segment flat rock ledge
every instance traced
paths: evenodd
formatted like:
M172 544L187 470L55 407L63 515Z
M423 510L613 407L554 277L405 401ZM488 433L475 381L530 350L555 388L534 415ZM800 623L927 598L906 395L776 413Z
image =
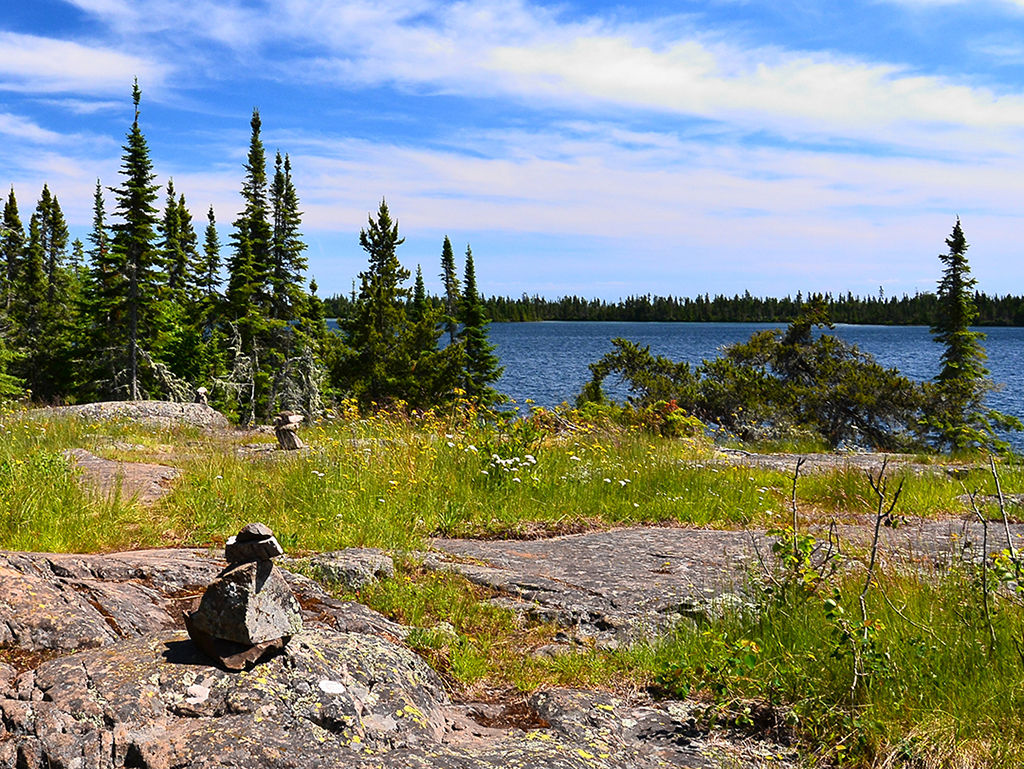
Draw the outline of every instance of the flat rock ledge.
M551 621L570 630L572 640L591 642L605 648L632 643L664 630L686 616L699 621L725 603L740 602L755 558L755 546L769 547L763 533L755 532L638 527L523 541L503 541L438 539L433 542L437 552L426 554L424 563L428 568L458 572L471 581L500 593L492 602L539 621Z
M0 552L0 767L87 769L189 769L250 766L272 769L422 767L461 769L600 769L674 767L747 769L788 766L793 755L777 744L699 729L693 703L627 699L600 692L550 690L503 703L453 703L433 669L401 643L409 631L359 604L333 599L316 583L298 574L283 573L301 605L305 629L293 637L282 653L244 673L227 672L203 657L181 628L181 615L227 564L207 551L178 549L87 556ZM381 553L369 553L367 570L386 572ZM349 569L357 552L338 559Z
M80 472L82 482L94 489L102 496L109 497L119 495L123 498L133 498L142 504L152 504L171 492L172 482L182 474L178 468L157 464L133 462L123 462L105 459L97 456L85 449L75 448L62 452Z
M70 769L205 769L209 767L259 767L269 769L381 769L388 767L451 769L578 769L784 766L778 746L729 744L697 729L691 709L684 703L664 703L658 707L627 702L604 693L564 690L543 691L532 696L519 709L527 727L500 725L504 712L483 704L453 705L436 674L414 653L377 636L312 627L295 636L281 654L246 673L229 673L209 665L183 633L151 635L134 641L53 660L7 681L0 677L0 765L31 768L61 766Z
M145 401L124 401L102 402L38 409L34 413L47 416L69 416L91 421L124 420L159 428L169 428L182 425L195 427L206 430L225 430L231 427L230 423L224 415L205 404L147 400Z
M433 552L424 554L424 564L431 569L451 571L496 592L492 602L539 621L553 622L565 628L562 646L582 642L608 648L636 642L668 628L683 619L699 623L748 601L751 585L763 580L763 563L772 563L770 540L762 530L732 531L668 527L635 527L524 541L436 539ZM981 524L971 519L909 520L897 528L882 528L879 555L890 565L922 574L945 572L959 560L978 561L1007 546L1003 524L989 524L987 553L980 552L985 538ZM866 523L838 525L839 551L852 567L867 551L873 527ZM1007 526L1014 547L1024 550L1024 523ZM811 532L827 544L828 530L819 525Z

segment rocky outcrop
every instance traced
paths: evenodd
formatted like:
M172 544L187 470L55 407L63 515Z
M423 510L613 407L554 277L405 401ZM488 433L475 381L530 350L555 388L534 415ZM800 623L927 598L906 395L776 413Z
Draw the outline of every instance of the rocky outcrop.
M67 449L63 453L79 471L83 482L98 491L101 496L108 497L118 495L122 498L133 498L143 504L151 504L171 492L171 484L182 474L179 469L163 465L137 462L122 462L101 458L83 448Z
M183 612L224 568L225 562L202 550L166 550L91 556L0 553L0 715L0 767L88 769L189 769L231 767L373 769L389 767L607 769L670 767L755 767L763 751L767 765L782 767L777 746L730 742L698 728L689 704L633 701L603 693L555 690L504 703L453 703L435 672L400 642L407 630L357 603L334 600L309 578L282 572L301 605L304 626L279 653L248 671L232 672L212 664L180 629Z
M750 565L756 561L755 546L766 547L763 533L644 527L606 531L527 541L434 540L438 552L426 555L425 563L429 568L454 571L476 583L500 592L493 602L538 620L554 622L571 630L576 639L610 646L633 642L666 628L685 616L700 619L724 600L736 601L749 577Z
M46 416L69 416L91 421L124 420L159 428L167 428L182 425L195 427L206 430L220 430L229 428L230 424L225 416L204 403L184 403L148 400L146 401L120 401L92 403L61 407L38 409L35 413Z
M518 727L501 724L505 712L488 705L452 705L437 675L416 654L378 637L316 628L299 633L281 654L247 673L233 673L209 666L182 633L159 635L57 659L22 674L0 687L0 766L25 767L196 769L245 766L272 769L420 767L475 769L530 767L589 769L720 766L727 757L735 767L754 765L739 749L723 750L700 731L686 706L675 702L661 707L631 705L608 694L557 690L538 693L522 705Z

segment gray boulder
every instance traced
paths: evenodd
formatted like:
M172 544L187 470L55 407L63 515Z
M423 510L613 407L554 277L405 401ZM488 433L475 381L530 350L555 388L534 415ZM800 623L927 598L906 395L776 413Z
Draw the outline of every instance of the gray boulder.
M286 582L270 561L254 561L236 565L227 569L207 588L196 611L187 616L190 625L210 636L238 644L253 645L295 634L302 628L301 610Z

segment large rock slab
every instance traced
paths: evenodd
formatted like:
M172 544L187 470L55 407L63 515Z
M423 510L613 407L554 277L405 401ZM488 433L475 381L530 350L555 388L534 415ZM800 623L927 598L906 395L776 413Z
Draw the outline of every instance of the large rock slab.
M193 609L205 589L225 568L225 561L202 549L166 549L95 555L0 552L0 646L27 652L69 651L110 645L120 641L181 627L183 611ZM301 604L304 619L341 629L379 634L396 639L404 638L408 630L361 605L332 598L316 582L283 570L282 575Z
M171 484L182 474L178 468L150 463L113 461L99 457L84 449L76 448L62 452L80 472L82 482L97 490L104 497L119 495L123 498L133 498L143 504L152 504L172 491Z
M571 629L574 636L606 645L635 642L686 617L699 621L743 600L751 583L763 579L763 568L773 566L769 539L762 530L730 531L666 527L633 527L529 541L435 539L436 552L426 554L424 564L430 568L455 571L473 582L500 592L494 602L542 621L550 621ZM1007 546L1003 524L989 524L988 554L980 552L984 536L981 524L971 519L909 520L896 528L882 528L879 553L886 563L923 571L945 570L962 559L980 559ZM841 551L848 557L865 552L874 529L867 517L862 524L837 525ZM1024 551L1024 524L1008 525L1013 546ZM813 533L827 542L828 530L820 526Z
M527 541L434 540L434 546L440 553L429 554L424 562L428 567L455 571L472 581L514 597L496 599L499 603L537 618L573 628L577 635L610 643L636 640L666 627L684 616L698 616L708 611L722 595L742 591L755 558L755 545L766 547L763 533L669 528L638 527Z
M165 401L146 400L144 401L118 401L81 404L70 406L39 409L34 412L46 416L71 416L90 421L124 420L159 428L168 428L180 425L190 426L208 430L220 430L230 428L230 423L224 415L203 403L181 403Z
M690 705L635 703L604 693L558 690L540 692L515 708L451 704L438 677L416 654L378 637L319 628L303 630L278 656L247 673L231 673L207 665L184 634L156 635L47 662L0 688L0 766L84 769L194 769L248 767L272 769L417 767L439 769L653 769L657 767L754 767L760 749L776 768L789 765L777 758L779 746L757 747L723 744L697 727ZM514 709L519 723L513 726L502 718Z

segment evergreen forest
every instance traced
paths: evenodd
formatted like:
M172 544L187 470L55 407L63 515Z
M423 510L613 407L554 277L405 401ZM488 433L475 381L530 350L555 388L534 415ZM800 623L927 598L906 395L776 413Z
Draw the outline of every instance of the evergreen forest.
M477 290L472 252L467 248L461 280L450 242L444 240L442 258L446 294L440 301L426 295L420 269L413 289L395 251L404 242L384 200L358 237L368 259L340 333L329 332L315 281L307 283L301 208L289 156L278 151L271 162L262 141L260 112L252 111L250 142L240 184L241 209L231 224L228 242L222 244L212 205L203 224L194 221L184 194L171 179L159 184L141 122L141 93L137 81L133 88L134 119L126 134L119 177L113 187L96 180L91 228L85 241L69 241L69 230L56 194L45 185L32 212L23 216L13 185L6 198L0 230L0 399L23 399L49 404L125 399L206 400L244 425L264 421L285 408L316 417L331 400L349 397L366 407L400 404L419 409L459 398L487 406L499 397L491 386L501 372L486 334L487 314Z
M520 298L491 296L485 300L486 314L494 322L577 321L681 322L738 322L787 323L797 316L811 295L801 293L781 298L755 297L747 293L732 296L703 294L692 298L648 295L632 296L613 302L576 296L567 296L551 299L523 294ZM842 324L931 325L938 311L939 297L931 291L913 295L887 296L881 289L877 295L862 297L850 293L835 295L826 292L823 298L833 322ZM978 312L975 323L979 326L1024 326L1024 297L1015 295L993 296L976 291L972 297ZM341 295L327 298L324 303L328 318L345 315L352 298Z

